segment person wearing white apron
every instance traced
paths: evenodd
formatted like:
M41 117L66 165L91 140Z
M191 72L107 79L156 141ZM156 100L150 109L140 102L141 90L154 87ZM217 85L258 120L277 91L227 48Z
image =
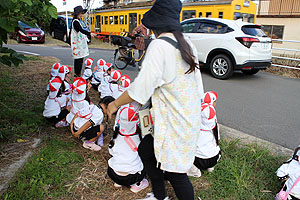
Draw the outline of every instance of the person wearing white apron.
M94 33L92 33L83 29L82 25L80 21L82 17L86 12L87 10L82 8L82 6L78 6L74 8L74 16L72 21L70 37L71 47L72 51L72 55L74 59L74 66L75 76L80 77L81 75L81 71L84 57L88 56L89 55L88 44L88 36L92 36L94 37L97 35Z

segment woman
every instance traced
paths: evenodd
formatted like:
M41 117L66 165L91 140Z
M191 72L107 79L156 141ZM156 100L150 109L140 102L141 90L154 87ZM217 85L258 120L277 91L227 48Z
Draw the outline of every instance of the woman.
M184 39L181 26L179 21L182 5L180 0L156 0L153 6L144 16L142 23L148 28L152 30L158 39L154 40L149 46L140 72L137 77L128 90L108 106L108 114L111 116L122 105L135 101L144 104L151 98L154 112L154 138L150 135L145 136L138 148L139 154L143 162L146 172L151 180L153 193L144 199L167 199L164 184L165 179L171 183L179 200L194 200L194 194L193 187L187 176L187 172L193 164L198 136L200 129L201 104L200 100L203 95L203 88L201 74L198 65L197 51L193 45L188 41ZM165 41L166 37L169 42Z
M79 77L80 75L81 77L81 71L84 57L88 56L89 54L87 40L88 42L87 36L91 36L95 37L97 35L94 33L89 32L85 30L84 30L80 22L81 18L85 14L87 10L82 8L82 6L78 6L74 8L74 16L72 21L71 30L70 36L71 42L72 55L74 59L74 66L75 76Z

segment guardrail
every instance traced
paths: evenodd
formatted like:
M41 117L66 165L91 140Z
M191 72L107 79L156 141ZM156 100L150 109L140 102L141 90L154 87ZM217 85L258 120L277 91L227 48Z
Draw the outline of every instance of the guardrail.
M288 57L276 56L272 55L272 58L274 58L286 60L299 61L300 63L300 59ZM286 65L272 64L272 66L285 68L292 69L300 70L300 66L298 67L288 66ZM272 50L290 51L293 52L300 52L300 50L295 49L281 48L272 47ZM284 42L299 43L300 43L300 41L292 40L286 40L272 39L272 41Z

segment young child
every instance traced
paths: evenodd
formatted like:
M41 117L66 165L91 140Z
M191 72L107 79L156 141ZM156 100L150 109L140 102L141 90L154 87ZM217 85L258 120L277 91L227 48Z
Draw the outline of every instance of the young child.
M107 91L109 91L109 84L111 81L111 77L110 77L112 70L113 72L113 67L111 63L106 63L103 68L104 72L102 75L101 79L101 83L98 88L98 90L100 94L100 99L104 98L107 94Z
M120 96L121 96L123 92L125 92L128 87L130 86L131 80L129 76L127 75L125 75L121 76L121 77L118 82L118 87L117 91L115 88L112 93L112 97L116 99Z
M71 105L70 112L67 116L66 119L69 124L71 123L74 117L79 110L83 108L86 104L85 102L89 103L90 102L86 101L87 91L87 85L86 80L80 77L78 77L74 79L72 87L71 98Z
M92 58L88 58L84 61L85 67L85 69L83 74L82 77L83 78L86 80L90 78L93 74L92 70L93 60Z
M137 152L137 148L142 138L140 130L138 127L139 119L138 121L137 110L134 106L128 104L119 108L116 118L117 123L114 128L114 133L113 138L109 146L109 153L113 156L108 161L108 176L115 182L114 186L117 187L126 186L130 186L130 190L135 193L136 193L149 186L149 182L145 178L145 172L143 164Z
M83 107L77 112L72 121L70 125L70 128L73 135L83 141L83 147L94 151L98 151L102 148L94 143L104 131L104 127L105 126L101 125L105 114L106 116L107 108L108 104L115 100L111 97L106 97L98 104L100 105L89 105L85 100Z
M120 71L119 70L115 70L111 72L110 77L110 83L109 81L107 90L103 90L101 91L101 95L104 99L105 96L112 96L114 91L118 90L118 82L121 77L122 76Z
M47 90L47 94L49 94L49 83L58 75L58 71L61 66L61 64L59 63L54 63L52 66L50 73L50 78L47 85L46 90Z
M279 167L276 173L279 180L281 180L284 185L282 189L277 195L275 199L276 200L288 199L291 200L299 200L300 198L300 150L300 146L298 146L295 150L293 155L292 158L282 164L280 168ZM287 198L281 198L285 196Z
M92 87L96 90L98 90L98 88L100 84L104 73L104 69L103 69L106 64L105 60L101 59L100 58L97 62L97 66L93 73L92 83L91 81Z
M44 111L43 110L43 115L47 121L48 121L57 127L61 127L68 126L68 124L65 120L66 117L69 112L66 108L67 100L68 102L67 96L63 95L62 94L63 89L64 90L62 81L59 77L55 77L49 84L49 94L45 102Z

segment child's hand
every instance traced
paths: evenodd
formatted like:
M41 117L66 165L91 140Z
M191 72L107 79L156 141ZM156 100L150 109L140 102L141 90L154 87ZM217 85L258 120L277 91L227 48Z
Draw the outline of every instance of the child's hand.
M110 103L107 108L107 114L110 120L111 119L112 119L113 112L114 114L118 109L118 108L115 103L115 101L114 101Z

